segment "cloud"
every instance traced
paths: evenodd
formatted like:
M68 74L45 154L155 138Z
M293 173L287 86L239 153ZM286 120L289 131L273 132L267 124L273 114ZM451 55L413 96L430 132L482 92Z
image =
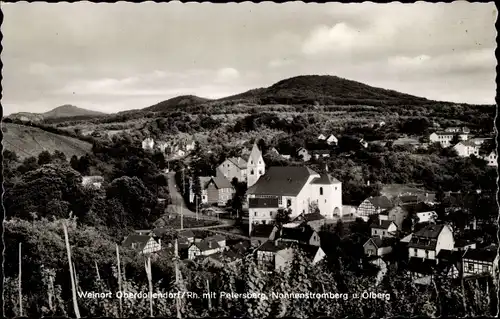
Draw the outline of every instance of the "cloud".
M241 76L240 75L239 71L233 68L227 67L229 68L224 68L220 69L216 72L215 81L215 82L220 83L225 83L233 81L239 78Z

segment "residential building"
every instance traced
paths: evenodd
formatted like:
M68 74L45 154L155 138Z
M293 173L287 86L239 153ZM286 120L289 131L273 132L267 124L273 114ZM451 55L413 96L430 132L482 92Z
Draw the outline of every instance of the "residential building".
M317 232L319 232L321 228L325 223L326 220L324 216L319 213L310 213L306 214L302 214L296 217L293 221L296 222L306 223L310 227Z
M463 133L468 134L470 133L470 129L466 127L447 127L445 130L445 132L452 133Z
M330 150L314 150L316 151L312 151L312 155L313 155L315 159L322 158L329 158L330 156Z
M442 224L440 225L429 225L418 231L413 234L408 245L410 259L413 258L435 259L441 249L453 250L454 246L454 242L453 233L451 227L447 225Z
M498 165L498 159L496 150L494 150L490 152L489 155L484 156L483 159L487 161L487 165L490 166L497 167Z
M248 201L252 198L276 198L278 201L278 207L284 209L291 209L291 219L307 212L312 212L311 209L316 205L321 214L327 218L333 218L333 215L340 215L342 206L342 183L327 173L320 174L304 166L288 166L286 167L271 167L266 174L261 177L258 182L248 189L247 194ZM255 211L249 208L249 216L250 232L254 221Z
M442 147L449 147L452 140L455 135L455 133L447 132L432 132L434 133L430 134L429 139L432 143L440 143Z
M136 250L144 254L148 254L156 252L161 250L161 240L158 242L152 237L148 235L142 235L134 234L127 236L123 243L123 246Z
M291 223L289 226L285 225L279 229L276 235L275 241L282 242L287 242L300 244L312 246L320 246L320 238L317 232L310 226L305 223L299 224Z
M154 146L154 140L151 138L147 138L142 141L142 149L147 150L153 150Z
M276 216L277 212L279 208L278 198L249 198L249 213L251 217L254 224L272 224Z
M338 140L332 133L326 140L327 144L330 145L336 145L338 144Z
M381 213L383 211L389 209L393 207L393 203L385 196L379 196L375 197L370 197L364 200L360 205L357 210L357 214L360 216L368 216Z
M258 264L265 268L279 270L286 270L293 260L294 254L296 249L301 250L313 266L324 258L325 254L321 247L317 246L299 245L295 249L290 246L290 243L269 240L256 249L256 256Z
M437 214L435 211L426 211L422 212L417 212L416 215L417 219L417 223L435 223L437 219L438 215Z
M367 240L363 246L364 252L366 256L370 257L374 256L378 257L382 257L392 252L393 248L392 246L395 244L395 239L387 237L383 238L379 237L378 235Z
M401 230L402 229L404 220L408 217L409 213L408 210L401 206L396 206L379 214L379 218L380 220L384 220L393 221L397 227L397 228Z
M217 171L220 175L222 175L230 181L231 181L235 178L237 178L239 182L247 182L247 162L243 158L239 157L232 157L226 159L223 163L218 166Z
M268 240L274 240L276 232L278 230L276 226L272 224L254 224L251 231L250 236L252 243L261 244L267 241Z
M175 152L175 155L179 157L183 157L187 154L186 153L185 151L181 149L177 149Z
M305 162L308 162L311 158L311 156L308 151L308 150L302 147L302 148L299 149L298 154L299 158L303 158L301 159Z
M398 228L395 223L391 220L380 220L379 222L374 224L370 225L371 231L371 235L372 237L379 236L380 238L387 237L394 237L398 229Z
M193 261L196 257L201 256L207 256L220 252L223 248L214 240L207 239L196 242L196 241L192 243L189 247L188 252L188 258Z
M201 195L201 203L206 204L216 204L219 206L225 206L228 201L232 198L235 191L233 186L222 174L218 174L218 176L212 177L200 177Z
M326 140L326 136L322 134L320 134L317 139L321 141L322 141Z
M188 139L184 144L184 148L186 152L189 152L194 150L196 145L195 141L192 139Z
M157 142L156 145L159 150L163 153L165 153L165 150L169 147L169 143L167 142Z
M468 157L472 155L479 156L480 145L477 144L472 141L461 141L454 146L453 149L457 152L458 156L464 157Z
M249 188L255 184L261 176L265 174L265 163L261 152L256 144L254 144L247 163L247 187Z
M464 277L476 275L487 274L493 274L494 271L498 269L499 260L499 256L497 253L497 247L493 247L489 249L468 249L463 256L463 269Z
M179 238L183 238L186 239L187 242L192 243L195 241L195 237L194 233L190 230L187 230L179 232Z

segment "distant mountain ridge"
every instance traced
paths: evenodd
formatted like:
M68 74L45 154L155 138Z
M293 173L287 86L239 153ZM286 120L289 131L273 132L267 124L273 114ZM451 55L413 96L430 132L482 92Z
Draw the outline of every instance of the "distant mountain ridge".
M7 118L13 120L27 121L36 122L41 122L45 120L58 119L74 117L96 117L108 115L106 113L90 110L78 107L71 105L67 104L55 108L49 111L42 113L38 113L24 112L14 113L6 117Z

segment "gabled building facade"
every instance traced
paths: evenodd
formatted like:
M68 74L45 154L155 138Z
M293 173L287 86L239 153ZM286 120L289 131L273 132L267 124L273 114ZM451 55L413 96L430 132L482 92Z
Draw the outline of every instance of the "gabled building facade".
M418 231L413 234L408 245L409 253L409 258L419 258L435 260L437 255L441 249L453 250L454 246L454 239L452 230L450 226L442 224L443 225L429 225Z
M394 206L387 196L378 196L376 197L370 197L364 200L360 205L357 210L357 215L367 217L375 214L379 214L385 210L390 209Z
M218 166L217 170L217 174L221 175L231 181L235 178L237 178L239 182L247 182L247 162L243 158L239 157L232 157L226 159L223 163Z

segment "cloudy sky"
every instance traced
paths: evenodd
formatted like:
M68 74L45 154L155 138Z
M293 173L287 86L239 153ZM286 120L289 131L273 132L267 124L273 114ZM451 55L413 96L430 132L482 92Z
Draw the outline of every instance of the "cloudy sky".
M70 4L24 3L2 4L4 14L3 31L3 100L4 114L22 111L43 112L64 104L71 104L89 109L111 112L146 107L177 95L192 94L204 97L216 98L238 93L254 88L268 86L284 78L307 74L329 74L432 99L460 102L495 104L495 24L497 12L493 3L468 3L461 1L453 4L374 4L370 3L356 4L253 3L235 4L130 3L106 4L81 3Z

